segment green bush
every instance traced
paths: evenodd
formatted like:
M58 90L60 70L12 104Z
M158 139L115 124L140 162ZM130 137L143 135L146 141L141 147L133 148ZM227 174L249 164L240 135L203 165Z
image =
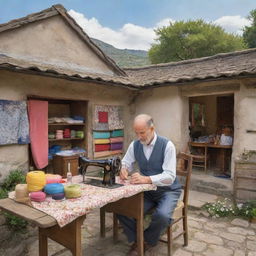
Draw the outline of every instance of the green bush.
M15 190L15 186L18 184L22 184L26 183L26 179L25 176L22 171L18 170L14 170L16 171L11 171L9 175L5 178L0 188L0 199L7 198L8 196L8 192ZM28 223L24 220L9 213L4 213L4 215L6 219L6 223L10 230L11 230L19 232L24 231L24 229L26 229Z
M227 199L219 200L214 203L208 203L203 206L203 209L207 210L207 211L211 216L218 217L228 217L232 216L241 217L249 219L253 217L256 217L256 200L246 201L248 202L238 204L234 204L231 200L226 198Z
M14 190L16 185L19 184L24 184L26 183L26 179L24 174L23 172L19 170L14 170L16 171L11 171L9 175L6 177L1 186L3 190L12 191Z
M218 217L226 217L231 216L235 214L235 208L233 204L230 199L225 198L224 200L218 200L217 202L213 203L208 203L203 206L203 209L206 209L211 216Z

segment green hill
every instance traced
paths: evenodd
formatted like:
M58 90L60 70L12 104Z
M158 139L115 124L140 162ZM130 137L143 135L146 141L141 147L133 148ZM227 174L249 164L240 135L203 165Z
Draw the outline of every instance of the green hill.
M97 39L91 38L92 41L108 56L114 60L117 64L118 65L123 68L126 67L134 67L150 65L150 62L148 58L147 51L139 50L122 49L118 49L111 45Z

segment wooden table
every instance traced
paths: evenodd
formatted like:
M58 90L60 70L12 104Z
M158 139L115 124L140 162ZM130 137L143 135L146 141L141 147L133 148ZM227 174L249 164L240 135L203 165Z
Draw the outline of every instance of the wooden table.
M189 144L191 147L200 148L204 148L204 154L206 154L205 157L207 157L207 153L210 151L207 149L212 148L217 149L218 154L219 168L221 173L225 173L225 172L227 169L227 152L231 153L232 149L232 145L222 145L210 143L203 143L193 142L189 142Z
M1 209L24 219L38 226L39 234L39 256L48 256L48 243L47 239L49 238L61 244L72 252L73 256L82 256L81 237L81 227L86 216L86 215L79 217L70 223L61 228L54 218L41 211L26 205L17 202L12 199L7 198L0 200L0 209ZM108 211L135 218L137 221L137 231L138 251L140 256L144 256L144 252L143 243L144 245L143 220L144 219L143 212L144 204L143 191L133 196L127 198L123 198L115 202L107 204L107 205L101 208L101 224L105 223L105 211ZM104 237L105 233L105 225L101 225L101 236ZM114 241L117 237L117 231L114 234Z
M116 202L111 203L101 208L100 215L100 219L101 225L100 223L101 231L101 237L105 237L105 212L113 212L114 214L118 214L122 215L136 219L137 227L137 238L138 254L139 256L143 256L144 254L144 199L144 193L142 192L140 193L128 198L124 198ZM114 241L116 241L118 236L117 231L116 229L113 229L113 233Z
M16 202L11 199L8 198L0 200L0 208L5 211L22 218L38 226L39 234L39 256L48 256L48 244L47 237L61 244L72 252L73 255L78 256L82 256L81 241L81 227L86 216L82 216L76 219L72 222L61 228L59 226L54 218L50 216L43 212L29 206Z

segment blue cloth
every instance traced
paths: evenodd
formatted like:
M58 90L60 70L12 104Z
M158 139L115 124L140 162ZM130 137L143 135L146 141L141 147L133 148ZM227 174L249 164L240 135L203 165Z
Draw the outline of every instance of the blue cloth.
M164 155L166 147L168 141L165 137L157 136L157 139L150 157L148 161L144 155L143 146L138 139L136 142L135 140L134 145L134 155L137 162L139 166L140 170L141 173L146 176L151 176L159 174L163 172L162 166L164 161ZM167 190L173 190L181 188L181 186L177 178L174 181L171 186L165 186L164 188Z
M27 112L27 106L26 101L18 101L0 100L0 145L11 144L26 144L30 143L29 132L29 124Z
M93 138L96 139L106 139L110 138L110 132L98 132L94 131L93 134Z
M168 226L171 222L172 215L174 210L176 206L181 193L181 186L177 177L171 186L164 186L158 187L156 191L148 191L144 192L144 215L148 213L149 210L154 209L151 222L149 226L144 232L144 238L147 243L152 246L156 245L163 231L165 231ZM146 176L156 175L163 172L162 166L164 161L164 155L166 146L168 142L166 138L158 136L151 155L148 161L144 154L142 144L138 141L134 141L134 152L135 158L139 166L141 173ZM136 242L136 222L133 218L129 218L118 214L118 218L123 227L129 242Z

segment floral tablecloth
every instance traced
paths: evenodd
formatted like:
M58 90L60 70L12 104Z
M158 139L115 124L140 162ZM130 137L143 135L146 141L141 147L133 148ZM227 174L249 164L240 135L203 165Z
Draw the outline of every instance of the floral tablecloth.
M73 183L77 183L80 184L82 192L82 197L75 199L66 199L57 201L48 196L45 201L40 203L36 202L32 202L33 207L48 214L56 219L60 227L62 227L70 223L77 218L88 213L92 210L96 208L100 208L105 205L111 202L117 201L120 199L129 197L139 193L143 191L156 190L156 186L151 184L140 184L132 185L128 180L122 183L124 186L112 189L94 186L82 183L82 176L74 176L73 179ZM10 193L9 196L10 198L14 199L16 193ZM116 181L119 181L118 176Z

